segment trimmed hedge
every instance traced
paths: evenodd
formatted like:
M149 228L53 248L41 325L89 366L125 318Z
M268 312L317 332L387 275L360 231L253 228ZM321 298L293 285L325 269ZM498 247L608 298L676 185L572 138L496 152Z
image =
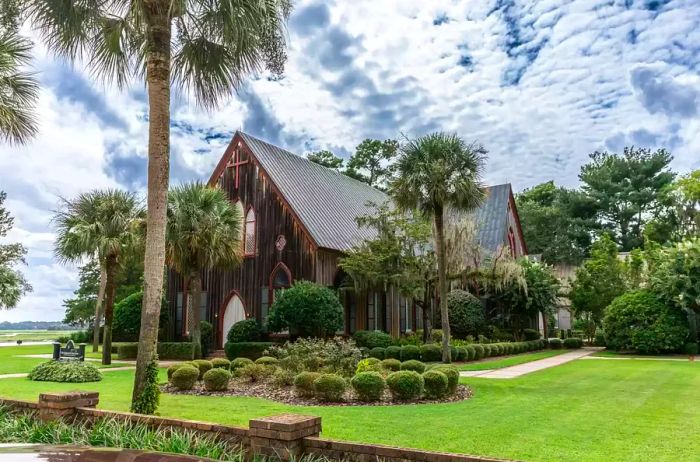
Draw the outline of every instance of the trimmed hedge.
M479 344L474 344L473 347L475 351L475 355L474 359L477 360L483 359L485 356L485 350L483 345Z
M386 348L385 353L385 358L388 359L392 359L401 360L402 348L398 346L390 346Z
M439 371L445 374L448 380L448 393L453 394L455 393L459 384L459 380L460 376L459 371L456 367L446 364L440 364L435 366L430 370Z
M236 370L236 376L246 379L251 382L258 382L270 376L274 373L275 368L259 364L252 363L245 366Z
M367 358L359 361L358 365L356 369L356 373L368 372L372 371L376 372L380 372L382 368L380 359L375 358Z
M157 351L159 359L164 360L191 360L194 358L195 348L193 343L189 342L159 342L157 345ZM117 348L117 359L134 359L137 357L138 349L138 343L134 342L135 343L122 343Z
M138 343L125 343L118 346L117 351L117 359L136 359L138 351ZM192 359L191 357L187 359Z
M322 401L329 402L339 402L343 400L343 396L347 387L347 385L344 378L336 374L321 374L313 383L314 391L317 398Z
M467 359L467 361L472 361L476 359L476 348L472 345L468 345L464 348L466 348L468 356Z
M419 373L419 374L425 371L426 367L425 363L415 360L409 360L401 363L401 370L414 371Z
M248 365L254 364L254 363L251 359L242 357L240 358L236 358L232 360L230 365L230 369L232 372L244 367Z
M386 349L382 347L375 347L370 349L368 356L372 358L375 358L381 360L385 359L386 355Z
M234 323L233 325L227 334L227 342L235 343L248 342L257 342L262 337L262 331L255 318L250 318Z
M173 373L170 381L173 386L181 390L189 390L193 388L196 383L200 373L199 369L192 365L187 364L179 368Z
M376 331L359 330L353 336L353 338L358 347L365 347L371 349L377 347L385 348L393 344L393 339L389 334L382 331L374 330Z
M382 361L381 362L381 367L386 370L394 372L400 370L401 368L401 363L398 359L390 358Z
M463 362L468 360L468 352L466 348L464 347L458 347L456 348L457 352L456 358L452 358L458 361Z
M421 359L421 351L419 347L415 345L406 345L401 348L401 355L399 359L402 361L413 360L417 360Z
M558 338L550 338L548 342L551 349L561 349L562 347L562 340Z
M202 359L198 359L191 362L198 368L200 373L199 374L198 380L202 380L205 373L212 369L213 367L211 361L206 360Z
M438 345L434 344L426 344L421 347L421 360L424 362L436 362L442 360L442 353L441 349Z
M226 370L230 369L231 362L228 359L224 358L213 358L211 361L213 368L219 368L226 369Z
M564 340L563 344L565 348L570 349L575 349L582 348L583 346L583 340L579 338L572 337Z
M404 370L405 371L394 372L388 376L386 382L394 400L405 400L418 399L423 394L424 386L424 381L422 376L418 373L414 371Z
M231 360L241 357L248 358L254 360L263 357L265 350L276 344L272 342L227 342L224 347L227 358Z
M360 401L369 402L380 400L386 388L386 383L383 377L378 372L363 372L354 376L351 381L351 385Z
M294 386L296 391L299 396L304 397L311 397L315 394L314 385L315 380L321 376L321 373L305 371L297 375L294 379Z
M255 360L255 364L260 364L268 366L275 366L280 362L277 358L269 356L263 356Z
M422 376L424 383L424 392L426 397L430 399L439 399L445 396L448 390L448 378L442 371L432 369L423 373Z
M211 391L224 391L228 389L228 385L231 378L231 374L228 370L221 368L214 368L204 373L203 379L206 390Z
M28 378L33 381L47 381L54 382L75 383L96 382L102 380L102 376L97 367L87 362L75 361L60 361L52 360L40 364L34 367L28 375Z

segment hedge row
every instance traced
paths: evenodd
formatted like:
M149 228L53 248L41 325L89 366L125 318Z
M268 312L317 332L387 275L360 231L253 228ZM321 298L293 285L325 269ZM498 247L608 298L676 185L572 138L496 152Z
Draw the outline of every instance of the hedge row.
M190 342L159 342L157 345L157 352L160 360L192 360L194 357L194 344ZM122 343L117 348L117 359L134 359L137 357L138 347L138 343Z
M247 358L255 360L263 356L265 350L276 344L272 342L227 342L224 347L226 355L230 360L237 358Z
M484 344L470 344L465 346L451 347L451 355L453 360L463 362L481 359L487 357L516 354L545 348L548 344L544 339L530 341ZM442 356L441 346L437 344L427 344L422 346L406 345L401 347L395 346L366 348L362 349L366 356L380 360L393 359L402 361L419 360L426 362L441 362Z

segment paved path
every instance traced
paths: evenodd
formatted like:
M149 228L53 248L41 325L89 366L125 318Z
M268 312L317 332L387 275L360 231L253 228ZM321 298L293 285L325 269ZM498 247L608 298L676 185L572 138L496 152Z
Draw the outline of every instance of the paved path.
M571 361L585 357L597 351L596 349L578 349L552 357L534 361L522 364L494 370L468 371L460 371L460 377L472 377L501 379L510 379L541 370L567 363Z

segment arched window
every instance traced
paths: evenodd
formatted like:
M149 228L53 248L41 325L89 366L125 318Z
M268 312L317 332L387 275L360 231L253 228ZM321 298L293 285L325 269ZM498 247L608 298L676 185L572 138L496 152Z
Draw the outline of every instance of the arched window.
M273 270L270 276L269 287L269 304L272 304L276 295L280 292L291 286L292 280L291 272L285 264L280 262Z
M247 212L245 218L245 228L244 251L245 256L251 256L255 255L256 249L256 218L254 209L250 207Z

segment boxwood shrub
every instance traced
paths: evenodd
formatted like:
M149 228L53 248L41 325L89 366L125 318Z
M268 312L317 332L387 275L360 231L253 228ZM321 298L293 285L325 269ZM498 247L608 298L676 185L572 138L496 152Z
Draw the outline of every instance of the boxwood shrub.
M198 380L202 380L203 376L205 373L213 368L211 361L202 359L197 359L199 360L193 360L192 363L199 369L200 373L198 379Z
M424 382L423 378L418 372L406 370L391 373L387 378L386 382L392 396L396 400L405 400L418 399L423 394L424 386Z
M416 345L404 345L401 349L401 355L399 359L402 361L413 360L417 360L421 359L421 349Z
M439 371L445 374L448 380L448 393L453 394L455 393L459 384L459 380L460 376L459 371L456 367L446 364L438 364L429 370Z
M359 362L355 373L368 372L372 371L376 372L380 372L382 368L380 359L375 358L367 358L360 361Z
M43 381L58 382L75 383L96 382L102 380L102 376L97 367L87 362L75 361L58 361L52 360L40 364L34 367L28 375L28 378L33 381Z
M250 318L234 323L233 325L227 334L227 342L235 343L248 342L257 342L262 337L262 331L255 318Z
M298 374L294 379L294 386L296 391L299 396L304 397L312 397L314 394L314 381L322 375L316 372L310 372L306 371Z
M365 347L371 349L377 347L385 348L391 345L393 341L391 336L386 332L375 330L376 331L359 330L353 336L353 338L358 347Z
M319 400L327 402L341 402L347 386L345 379L341 376L336 374L322 374L314 380L313 384L315 395Z
M268 366L275 366L280 362L277 358L269 356L263 356L255 360L255 364L260 364Z
M138 350L138 343L123 343L118 346L117 353L117 359L136 359ZM187 359L192 359L191 357Z
M351 385L360 401L369 402L380 400L386 387L386 383L383 377L378 372L363 372L354 376L351 381Z
M389 358L382 361L381 362L381 367L386 370L394 372L400 370L401 368L401 362L397 359L391 358Z
M464 348L466 349L468 355L466 361L472 361L476 359L476 349L474 345L468 345Z
M228 359L224 358L213 358L211 361L213 368L219 368L226 369L226 370L230 369L231 362Z
M468 352L466 348L467 347L457 347L456 350L457 350L457 354L455 358L452 358L458 361L463 362L468 360Z
M550 338L549 341L549 347L552 349L561 349L562 347L562 340L558 338Z
M385 358L390 359L395 359L400 360L401 358L401 347L397 346L388 346L390 347L386 347L385 354Z
M583 340L579 338L572 337L564 340L563 343L564 347L568 349L575 349L582 348L583 344Z
M200 373L199 369L192 365L187 364L177 369L172 375L170 382L173 386L181 390L189 390L193 388L196 383Z
M484 352L483 357L483 358L487 358L492 356L491 351L492 351L492 347L491 344L484 344L482 345L481 345Z
M369 353L369 357L374 358L381 360L385 359L386 355L386 349L382 347L375 347L370 349Z
M228 370L221 368L214 368L204 373L203 379L206 390L211 391L224 391L228 389L228 385L231 378L231 374Z
M242 358L236 358L231 361L230 370L233 372L237 370L246 366L255 363L251 360L252 359L240 357Z
M159 342L157 345L157 352L160 360L193 360L195 353L195 345L191 342Z
M270 376L274 373L275 369L271 367L260 364L253 363L245 366L236 370L236 376L240 377L247 380L251 382L259 382Z
M438 399L443 397L447 394L448 388L448 380L446 375L438 370L432 369L423 373L422 376L424 383L424 389L425 397L429 399Z
M477 360L483 359L485 356L485 349L483 345L481 344L474 344L473 346L475 353L474 359Z
M267 349L275 344L272 342L227 342L224 347L227 358L231 360L241 357L248 358L254 360L262 357Z
M401 370L414 371L420 374L424 372L426 368L425 363L417 360L409 360L401 363Z
M426 344L421 347L421 360L425 362L436 362L442 360L442 352L440 347L436 344Z
M187 364L185 363L178 363L180 364L175 364L170 366L167 370L167 376L168 380L170 380L174 372L178 369Z

